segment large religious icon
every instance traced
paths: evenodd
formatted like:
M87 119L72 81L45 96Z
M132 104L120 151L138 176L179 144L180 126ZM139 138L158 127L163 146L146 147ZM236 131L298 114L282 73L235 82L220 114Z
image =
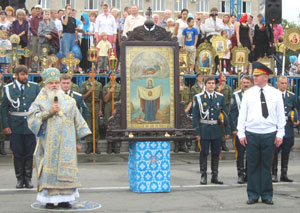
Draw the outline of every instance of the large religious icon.
M126 64L126 114L126 126L130 129L140 129L171 128L175 128L175 91L174 87L175 75L174 71L175 66L174 62L175 56L174 48L170 46L125 46L126 56L125 55Z
M221 36L214 36L211 38L211 42L213 47L216 51L216 54L220 57L227 53L228 52L227 45L227 39L225 37Z
M284 36L284 44L290 49L294 51L298 51L296 50L300 49L300 29L298 28L287 28L285 33Z
M215 65L215 59L214 61L215 55L215 51L212 46L212 45L206 41L199 45L199 46L197 49L197 54L196 71L199 72L210 73L213 69Z

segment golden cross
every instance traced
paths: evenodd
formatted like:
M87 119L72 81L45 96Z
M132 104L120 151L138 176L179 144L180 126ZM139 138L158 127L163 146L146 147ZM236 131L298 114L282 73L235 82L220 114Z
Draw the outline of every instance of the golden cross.
M67 57L62 59L62 64L65 64L67 66L68 72L71 75L73 75L73 66L75 66L79 64L80 62L81 61L77 58L74 58L74 56L72 52L69 52L67 56Z

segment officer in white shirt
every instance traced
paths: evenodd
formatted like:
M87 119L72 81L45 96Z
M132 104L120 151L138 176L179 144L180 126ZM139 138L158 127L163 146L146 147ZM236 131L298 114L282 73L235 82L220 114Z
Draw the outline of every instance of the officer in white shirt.
M248 170L248 183L247 187L248 199L247 204L252 204L257 203L260 197L261 197L263 203L272 205L273 190L271 172L272 158L274 150L274 144L278 147L282 144L284 133L285 135L285 126L286 122L285 117L284 106L281 93L276 89L268 85L268 76L274 72L267 67L259 62L255 62L251 65L253 66L254 86L246 91L243 97L239 114L237 130L241 145L246 146Z

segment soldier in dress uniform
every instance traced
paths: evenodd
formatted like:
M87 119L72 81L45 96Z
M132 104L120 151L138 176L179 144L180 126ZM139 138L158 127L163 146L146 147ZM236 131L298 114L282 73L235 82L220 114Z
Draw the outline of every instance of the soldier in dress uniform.
M92 73L90 70L88 74L89 78L81 84L81 93L86 104L88 109L89 114L88 117L87 122L90 129L93 130L93 126L92 105L92 94L94 90L95 96L95 126L96 146L96 150L95 150L97 154L100 154L100 150L98 149L98 145L97 141L99 140L99 121L98 117L103 115L102 108L102 100L103 96L102 94L103 90L102 85L100 82L95 79L94 84L93 86L92 81ZM92 146L93 136L91 135L86 138L87 144L86 154L90 154L93 150L93 144Z
M231 104L229 117L232 135L233 135L234 147L235 147L237 164L238 178L238 183L241 184L245 183L247 174L246 174L244 158L245 152L245 147L241 145L239 140L237 136L237 123L240 107L244 93L245 91L251 87L252 87L252 81L251 77L246 75L241 78L241 90L239 90L233 93L231 100Z
M5 142L4 144L5 138L5 134L3 132L2 124L1 119L2 121L1 115L0 113L0 119L1 117L0 122L0 154L2 155L6 155L5 148ZM0 100L2 100L2 95L4 84L2 81L2 73L0 73ZM0 103L0 108L1 106L1 101Z
M15 68L16 80L8 85L4 86L3 91L2 104L1 108L2 120L3 129L5 134L10 135L10 147L13 153L14 157L14 163L15 171L17 179L17 183L16 188L23 188L25 184L25 188L34 188L31 181L32 173L33 155L36 143L36 139L34 134L28 129L27 118L28 111L31 104L35 99L39 93L40 89L38 84L28 81L28 70L26 66L20 65Z
M121 97L121 85L115 81L117 80L115 79L114 80L114 86L112 86L112 78L115 78L115 77L112 72L109 72L109 77L110 81L103 87L103 99L105 103L104 110L104 124L106 129L108 125L108 120L111 115L112 117L112 93L114 93L114 103L119 102ZM121 144L120 142L112 142L108 144L108 146L107 153L110 154L113 152L117 154L121 153L120 152L120 148Z
M180 85L180 101L183 101L185 105L185 113L187 113L188 114L192 105L191 100L190 91L189 87L186 86L183 81L183 79L180 75L179 79ZM189 152L188 148L187 147L186 141L176 141L175 140L174 145L175 143L174 152L177 153L180 151L187 153Z
M224 75L222 75L222 79L221 77L222 83L220 88L219 83L216 87L216 91L224 95L225 102L228 110L230 110L230 102L232 95L232 88L227 85L226 80L226 76ZM222 150L225 151L229 151L228 147L226 145L226 140L224 136L225 134L225 130L223 129L222 146Z
M293 182L293 180L288 178L287 174L289 157L290 151L294 144L294 131L293 127L299 125L298 115L297 111L298 107L297 104L297 100L295 94L287 90L288 82L288 78L285 76L279 76L277 80L277 87L282 94L284 105L286 120L285 130L285 134L283 138L283 142L281 146L275 148L273 159L272 168L272 182L278 182L277 174L278 168L278 155L281 150L281 172L280 181L287 182Z
M62 74L60 78L61 88L65 93L66 94L70 96L75 99L77 107L81 113L84 119L87 120L88 118L88 109L83 99L82 94L81 94L77 92L72 90L72 77L68 74Z
M211 167L212 173L211 182L217 184L223 184L223 182L218 179L218 173L219 157L221 149L222 137L222 125L224 125L226 133L226 138L230 138L230 131L229 122L227 117L228 113L223 94L219 93L215 91L216 84L213 76L207 76L205 80L205 92L198 94L194 97L193 104L193 125L196 129L197 140L200 141L199 148L200 146L200 162L201 184L207 184L207 157L209 153L209 145L211 148Z
M200 72L196 73L196 79L195 83L191 88L191 103L192 103L194 96L205 91L204 79L204 75L203 72ZM199 149L198 143L196 140L195 147L195 151L197 152L201 151Z

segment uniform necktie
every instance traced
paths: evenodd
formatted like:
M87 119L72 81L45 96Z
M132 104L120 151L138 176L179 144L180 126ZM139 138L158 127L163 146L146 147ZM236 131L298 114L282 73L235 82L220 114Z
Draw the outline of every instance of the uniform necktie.
M260 95L262 110L262 114L264 118L267 118L269 114L268 111L266 102L265 98L262 87L261 90L261 95Z
M283 92L282 95L283 103L285 103L285 97Z
M212 103L212 95L210 95L210 100Z
M24 84L21 84L20 89L21 87L21 94L23 94L24 90Z

